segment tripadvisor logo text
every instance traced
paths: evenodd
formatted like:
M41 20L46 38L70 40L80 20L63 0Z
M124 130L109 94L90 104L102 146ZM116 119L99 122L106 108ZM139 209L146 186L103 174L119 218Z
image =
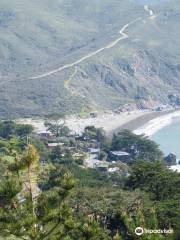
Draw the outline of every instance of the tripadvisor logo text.
M138 236L140 236L144 234L173 234L173 229L148 229L140 227L137 227L135 230L135 234Z

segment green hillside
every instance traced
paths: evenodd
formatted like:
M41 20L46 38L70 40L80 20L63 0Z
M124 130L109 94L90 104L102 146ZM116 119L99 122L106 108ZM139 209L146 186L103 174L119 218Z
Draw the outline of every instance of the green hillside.
M168 103L168 94L179 94L180 86L180 67L179 63L180 53L179 37L180 33L178 26L180 15L180 5L178 0L167 1L163 4L157 4L150 6L156 16L151 19L148 12L144 9L143 4L139 4L133 0L103 0L94 0L90 1L84 0L42 0L22 0L1 0L0 6L0 118L13 118L21 116L41 116L48 113L59 112L72 113L86 111L94 109L113 109L117 108L125 103L134 102L143 107L158 103ZM141 17L125 30L129 37L85 60L62 71L37 79L31 79L65 65L70 64L107 45L120 37L119 31L125 25Z

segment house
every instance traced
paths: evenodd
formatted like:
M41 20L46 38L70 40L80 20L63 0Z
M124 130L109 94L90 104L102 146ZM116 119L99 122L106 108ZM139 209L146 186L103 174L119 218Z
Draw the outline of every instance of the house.
M85 159L86 155L83 153L79 153L77 152L73 154L73 158L78 159Z
M44 133L40 133L40 137L43 138L50 138L52 135L48 132L42 132Z
M53 137L51 133L47 132L42 132L44 133L40 133L39 136L41 140L46 141L51 140Z
M59 147L64 146L64 143L48 143L47 145L49 149L52 149L58 146L61 146Z
M105 172L108 170L109 163L100 161L98 163L97 161L94 165L94 169L95 168L100 171Z
M91 158L95 159L99 159L100 152L100 148L88 148L88 152L90 156L91 154Z
M92 154L99 154L100 152L100 148L88 148L88 152Z
M99 158L100 149L99 148L97 149L91 148L86 149L88 150L86 160L85 158L86 166L90 168L94 168L96 167L96 163L101 162L98 160Z
M110 161L121 161L127 163L129 163L131 160L131 156L128 152L122 151L112 151L109 153L109 157L108 157Z

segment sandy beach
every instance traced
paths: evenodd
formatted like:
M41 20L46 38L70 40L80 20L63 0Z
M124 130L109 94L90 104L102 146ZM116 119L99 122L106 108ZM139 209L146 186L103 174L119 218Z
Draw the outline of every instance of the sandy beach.
M112 134L117 132L121 129L127 129L134 130L138 129L146 124L150 121L159 117L166 116L169 114L173 114L176 110L170 110L158 112L156 112L148 110L136 110L138 111L124 112L119 114L111 113L98 115L98 117L94 118L86 118L84 119L76 117L70 117L66 119L66 125L74 132L78 134L82 133L85 127L88 126L92 125L96 127L101 127L105 130L107 134L111 136ZM47 131L44 125L44 119L34 119L28 118L26 119L17 119L16 122L26 124L31 124L34 128L35 132L40 133Z
M66 121L67 126L75 132L77 133L81 133L86 126L88 126L92 125L98 128L102 128L109 134L116 129L128 123L149 113L150 112L144 111L132 111L130 112L126 112L119 114L112 113L110 114L102 114L95 118L89 118L83 119L77 118L79 119L73 119L71 118Z
M117 129L122 126L126 126L126 124L130 123L149 114L149 111L141 111L137 110L139 111L124 112L120 114L111 113L105 114L99 114L98 117L94 118L91 117L87 118L81 118L73 116L69 117L66 117L65 124L69 127L71 131L77 133L77 134L81 134L86 126L92 126L92 125L98 128L102 128L108 133L106 134L110 134L116 129ZM18 123L25 124L29 124L33 126L36 133L41 133L46 132L46 127L45 129L44 122L46 120L42 119L23 118L21 119L14 120Z

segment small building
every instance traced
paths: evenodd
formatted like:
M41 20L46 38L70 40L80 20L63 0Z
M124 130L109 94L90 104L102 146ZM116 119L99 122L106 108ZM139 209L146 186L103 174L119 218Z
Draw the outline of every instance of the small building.
M123 151L111 151L109 155L109 160L112 161L121 161L127 163L129 163L131 159L131 155L127 152Z
M73 154L73 158L78 159L85 159L86 155L83 153L79 153L77 152Z
M40 133L40 137L43 138L50 138L52 135L48 132L42 132L44 133Z
M108 171L109 163L105 162L99 162L101 161L98 162L94 164L94 168L95 168L100 171L103 172L107 172Z
M98 148L88 148L88 152L92 154L99 154L100 153L100 149Z
M100 153L100 149L99 148L95 149L97 148L88 148L88 152L89 156L91 159L95 159L98 160L99 158Z
M47 145L49 149L52 149L58 146L61 146L59 147L64 146L64 143L48 143Z
M39 134L38 133L38 137L42 140L45 141L49 141L50 139L50 142L53 138L52 134L48 132L44 132Z

